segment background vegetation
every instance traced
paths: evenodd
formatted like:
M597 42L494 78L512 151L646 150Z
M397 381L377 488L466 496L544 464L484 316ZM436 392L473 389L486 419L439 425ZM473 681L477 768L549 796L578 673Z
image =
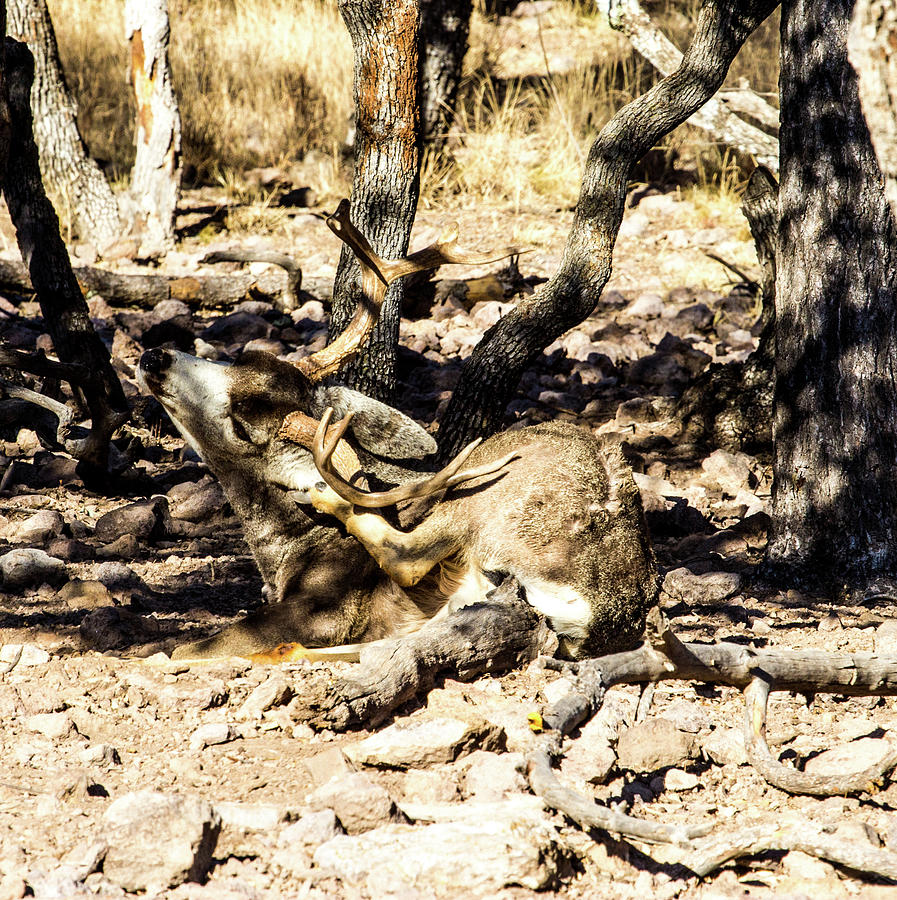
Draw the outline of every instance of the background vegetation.
M325 201L346 192L350 179L351 92L352 72L351 45L333 1L317 0L172 0L172 64L182 113L187 185L218 183L239 192L253 189L246 172L255 167L292 167ZM530 209L569 207L576 201L584 157L593 138L614 111L650 86L656 74L607 23L593 2L560 0L540 17L501 17L477 0L459 113L445 153L428 156L424 167L423 202L497 203ZM127 84L127 59L121 3L112 0L49 0L65 72L79 105L79 122L91 153L105 164L114 180L126 177L133 160L132 103ZM690 186L722 188L723 200L742 184L744 169L731 153L708 142L704 133L684 126L651 156L639 177ZM778 16L767 22L748 43L733 67L730 81L747 78L754 90L774 97L777 87ZM668 35L683 48L698 4L663 0L649 6Z

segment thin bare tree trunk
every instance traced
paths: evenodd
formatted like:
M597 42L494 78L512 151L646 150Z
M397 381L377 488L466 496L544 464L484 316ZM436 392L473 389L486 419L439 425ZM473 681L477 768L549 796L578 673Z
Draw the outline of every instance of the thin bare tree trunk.
M173 90L168 54L170 32L167 0L126 0L125 7L126 32L131 52L131 80L135 93L137 111L136 158L132 173L131 194L135 207L134 233L140 244L138 255L155 256L174 248L175 213L181 178L181 123L176 98Z
M5 44L8 97L12 126L8 163L3 191L16 232L19 246L37 294L45 324L60 360L88 374L82 385L91 418L91 432L83 444L72 451L79 459L79 472L86 481L101 487L106 476L110 437L128 417L128 406L107 349L94 330L86 303L73 273L66 248L60 236L56 214L43 189L31 122L30 97L33 74L33 57L26 44L7 38Z
M392 258L406 255L419 192L419 139L418 68L419 0L340 0L339 7L352 40L354 53L354 88L356 115L355 166L351 204L351 219L381 257ZM380 399L389 399L395 391L395 367L403 290L401 282L395 282L388 291L376 327L362 352L341 374L348 384ZM351 251L344 246L335 280L330 333L331 341L345 329L362 299L358 266Z
M59 59L56 37L45 0L8 0L8 10L10 36L27 43L35 58L35 76L31 99L34 124L34 136L39 150L41 171L44 182L64 199L72 211L81 237L94 245L101 254L122 236L117 202L104 175L95 161L89 157L77 126L75 103L67 87Z

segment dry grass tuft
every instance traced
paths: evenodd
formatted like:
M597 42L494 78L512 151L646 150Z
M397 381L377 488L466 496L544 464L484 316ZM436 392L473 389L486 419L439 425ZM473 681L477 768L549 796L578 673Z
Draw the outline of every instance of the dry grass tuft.
M484 0L479 0L474 14L459 112L446 153L425 156L422 180L424 203L499 204L534 210L568 208L576 202L587 148L614 111L649 87L656 76L586 0L560 0L540 18L499 17L488 13ZM294 166L323 199L345 190L349 174L342 152L351 120L352 48L334 3L318 0L171 0L173 69L184 125L184 153L189 181L222 184L239 194L244 170L261 166ZM133 108L126 79L127 60L121 4L102 0L49 0L67 76L79 103L81 128L93 156L106 161L113 179L125 179L133 160L132 134ZM638 176L644 180L677 179L732 201L746 171L728 152L709 143L703 133L685 127L669 138L656 155L662 168L648 167ZM756 91L776 91L777 22L767 23L734 65L731 79L747 78ZM656 0L649 8L679 47L686 45L697 8L696 0Z

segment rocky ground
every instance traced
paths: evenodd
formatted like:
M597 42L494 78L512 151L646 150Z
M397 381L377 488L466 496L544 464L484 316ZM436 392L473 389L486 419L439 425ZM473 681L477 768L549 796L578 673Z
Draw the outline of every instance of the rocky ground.
M279 240L303 265L307 293L289 314L260 293L227 310L210 311L170 299L151 310L112 307L101 295L90 298L91 311L138 412L119 448L151 482L151 497L94 494L83 488L71 460L52 446L52 422L14 400L0 403L3 475L0 485L0 897L123 896L134 891L176 897L528 897L538 890L562 897L791 897L893 896L896 889L798 852L771 853L724 868L703 882L677 866L681 849L622 843L584 832L545 808L528 790L523 761L533 739L527 719L570 689L570 677L535 662L528 669L469 683L447 681L375 733L316 733L298 716L303 685L324 663L267 667L236 659L191 666L163 655L176 643L208 633L260 603L260 580L219 487L176 436L154 401L138 397L133 368L142 349L169 343L210 358L227 359L247 344L297 359L325 341L327 289L339 250L318 218L291 212ZM897 627L897 600L779 594L756 577L765 542L771 475L767 459L681 443L670 417L677 395L712 362L743 359L755 344L756 303L746 291L723 287L720 267L702 255L709 247L739 265L751 264L746 227L673 194L654 193L631 206L621 234L613 281L595 314L551 347L526 377L508 411L509 425L561 418L622 437L642 491L664 579L663 606L681 638L848 652L889 648ZM646 819L695 824L768 824L770 830L803 820L863 846L897 849L897 786L846 798L794 798L768 785L746 762L738 692L676 682L658 686L651 707L637 720L638 689L614 688L600 713L566 743L562 780L588 796ZM513 300L508 290L529 290L556 267L570 214L494 214L461 209L462 243L484 249L517 240L537 249L519 260L523 283L495 265L470 273L451 271L417 302L430 313L402 321L402 406L427 424L439 416L464 357ZM774 696L770 705L769 742L781 760L821 771L860 768L884 752L897 709L892 699ZM0 332L11 347L51 349L31 299L10 294L0 300ZM187 239L165 264L170 273L202 276L204 252L247 242L225 235ZM417 244L433 239L442 222L424 212ZM351 664L335 663L334 675L352 672Z

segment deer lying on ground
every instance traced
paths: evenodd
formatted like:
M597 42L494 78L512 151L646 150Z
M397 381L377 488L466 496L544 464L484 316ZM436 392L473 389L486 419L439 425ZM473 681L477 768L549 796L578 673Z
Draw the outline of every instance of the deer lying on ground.
M481 599L508 574L517 577L532 605L549 619L568 654L601 653L634 645L657 595L656 571L636 485L618 447L600 444L589 432L569 424L551 423L509 431L470 445L441 471L422 479L414 464L436 450L436 443L420 426L393 408L347 388L321 383L357 352L375 322L387 285L400 275L448 262L469 262L444 241L397 261L380 260L350 221L345 200L327 223L354 251L361 265L363 291L369 302L359 307L348 329L329 346L293 365L259 351L245 352L231 366L157 348L143 353L138 371L142 385L157 397L183 435L218 478L243 526L266 587L269 604L214 637L177 649L180 656L267 655L275 645L292 645L278 657L357 655L357 644L413 631L433 616ZM369 478L397 486L383 491L367 491Z

